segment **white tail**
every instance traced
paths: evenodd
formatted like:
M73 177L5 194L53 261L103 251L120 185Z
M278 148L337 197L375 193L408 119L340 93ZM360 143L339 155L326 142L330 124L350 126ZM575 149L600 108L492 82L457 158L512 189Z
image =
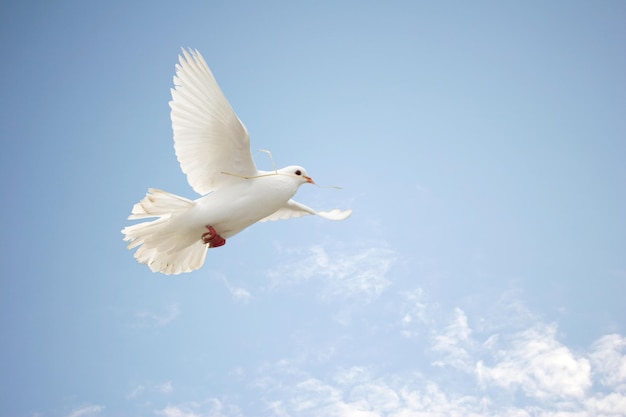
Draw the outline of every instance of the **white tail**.
M204 262L208 247L200 240L200 236L185 233L171 221L176 215L187 211L195 205L194 201L157 189L149 189L145 197L138 203L134 205L129 219L143 219L159 217L152 221L140 223L125 228L121 231L125 235L124 240L130 242L127 249L132 249L139 246L134 255L138 262L145 264L154 272L161 272L165 274L177 274L194 270L200 268Z
M155 217L171 216L175 212L188 210L194 204L193 201L158 189L149 188L145 197L138 203L133 206L132 213L127 219L141 219Z

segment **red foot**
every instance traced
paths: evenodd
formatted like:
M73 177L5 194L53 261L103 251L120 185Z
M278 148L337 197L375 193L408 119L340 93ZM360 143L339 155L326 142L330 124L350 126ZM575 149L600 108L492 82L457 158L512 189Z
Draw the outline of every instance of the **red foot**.
M208 225L204 227L206 227L208 231L201 236L202 241L206 244L209 244L210 249L211 248L223 246L226 242L226 240L220 236L212 226Z

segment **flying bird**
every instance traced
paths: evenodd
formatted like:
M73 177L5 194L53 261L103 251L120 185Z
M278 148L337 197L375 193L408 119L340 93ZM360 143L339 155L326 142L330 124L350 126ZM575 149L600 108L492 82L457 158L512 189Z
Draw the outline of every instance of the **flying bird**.
M156 273L175 274L196 270L203 265L208 249L223 246L229 238L255 223L315 215L331 220L343 220L351 216L352 210L317 211L291 199L302 184L315 183L303 167L294 165L271 171L258 170L253 161L247 129L235 113L217 83L206 62L198 51L184 49L177 65L170 104L175 153L189 184L202 197L192 200L157 189L149 189L145 197L134 206L128 220L157 218L132 225L122 230L129 249L138 248L133 257Z

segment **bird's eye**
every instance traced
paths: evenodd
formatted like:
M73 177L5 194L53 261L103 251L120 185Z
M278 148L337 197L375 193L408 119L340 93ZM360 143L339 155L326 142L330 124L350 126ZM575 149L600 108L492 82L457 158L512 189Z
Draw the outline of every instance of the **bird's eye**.
M296 170L295 173L295 175L300 176L302 174L301 170Z

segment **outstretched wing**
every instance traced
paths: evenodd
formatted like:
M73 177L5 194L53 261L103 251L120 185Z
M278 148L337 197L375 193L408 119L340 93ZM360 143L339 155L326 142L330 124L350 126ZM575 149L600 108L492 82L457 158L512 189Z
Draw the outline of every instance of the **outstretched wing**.
M223 174L224 172L241 176L254 176L257 172L250 150L249 136L246 129L229 104L205 61L197 50L184 50L179 58L174 79L175 88L171 90L173 100L170 102L175 151L183 172L187 175L188 182L195 191L203 195L215 189L237 180L236 176Z
M344 211L337 209L325 212L319 212L302 204L290 199L285 205L271 215L261 220L259 222L282 220L302 217L308 215L317 215L329 220L343 220L347 218L352 214L352 210L349 209Z

